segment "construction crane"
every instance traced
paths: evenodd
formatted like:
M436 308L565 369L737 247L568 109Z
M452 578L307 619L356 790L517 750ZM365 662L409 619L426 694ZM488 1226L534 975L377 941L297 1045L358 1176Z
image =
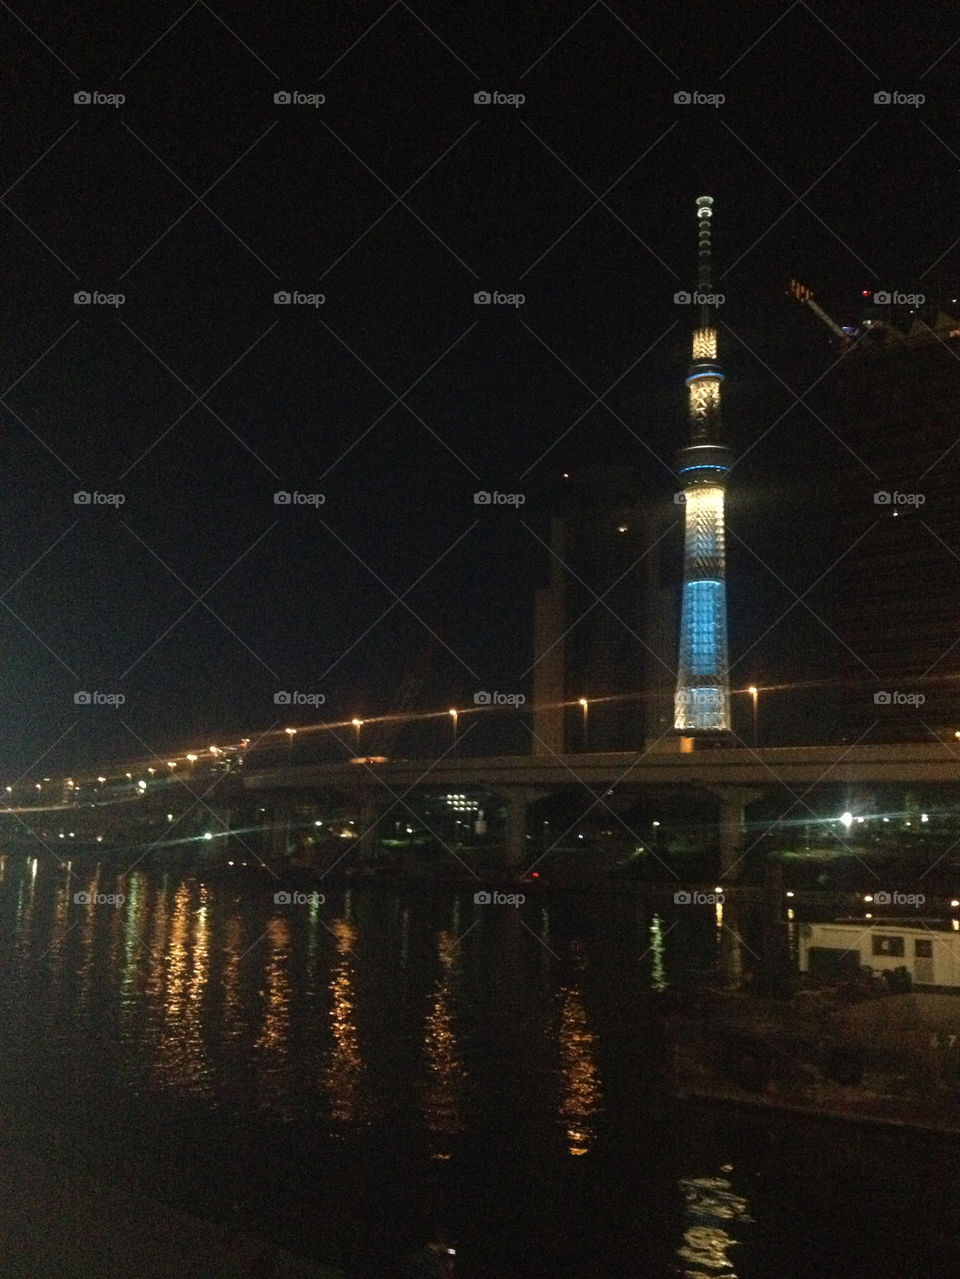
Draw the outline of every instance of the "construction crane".
M843 349L851 345L852 339L851 335L815 302L813 292L797 280L791 279L787 289L787 293L806 306L837 336Z

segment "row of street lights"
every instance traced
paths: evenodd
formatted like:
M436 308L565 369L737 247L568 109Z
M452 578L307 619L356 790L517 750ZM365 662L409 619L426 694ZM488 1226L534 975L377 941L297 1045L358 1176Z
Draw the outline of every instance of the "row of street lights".
M577 704L582 708L582 749L588 751L589 741L589 702L587 698L580 697ZM745 691L752 697L753 747L758 746L758 688L750 685ZM452 747L455 751L458 739L458 721L459 711L451 707L448 712L451 718L452 734ZM354 718L350 721L356 732L356 751L359 756L361 741L361 729L366 721L359 718ZM299 730L289 727L284 730L288 736L290 748L292 754L293 738Z

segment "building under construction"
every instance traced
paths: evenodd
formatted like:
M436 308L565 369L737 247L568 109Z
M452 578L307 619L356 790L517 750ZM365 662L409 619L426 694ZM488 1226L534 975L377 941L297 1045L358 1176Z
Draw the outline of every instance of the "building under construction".
M951 311L953 298L903 311L871 300L858 327L844 330L819 313L838 334L842 356L826 383L825 411L843 446L836 484L838 560L830 572L829 619L841 644L837 694L849 740L919 739L960 728L960 321Z

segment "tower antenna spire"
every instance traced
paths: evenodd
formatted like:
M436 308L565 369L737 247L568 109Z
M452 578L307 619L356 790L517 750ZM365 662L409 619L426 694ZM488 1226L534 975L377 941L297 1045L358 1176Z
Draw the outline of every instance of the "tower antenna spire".
M730 731L725 565L724 478L732 463L732 454L720 441L722 371L717 358L716 299L712 292L712 237L713 197L700 195L696 201L698 236L698 294L699 322L693 333L691 366L687 377L689 441L677 460L685 507L684 571L674 728L685 734L713 735Z

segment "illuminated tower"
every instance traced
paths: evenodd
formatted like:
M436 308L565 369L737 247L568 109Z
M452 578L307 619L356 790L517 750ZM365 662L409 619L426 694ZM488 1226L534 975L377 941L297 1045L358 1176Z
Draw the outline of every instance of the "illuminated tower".
M688 378L690 440L678 459L685 509L684 570L674 729L689 734L714 734L730 731L725 572L724 479L733 457L720 442L722 372L717 361L717 336L712 289L711 230L713 198L705 195L697 198L699 320L693 334L692 361Z

